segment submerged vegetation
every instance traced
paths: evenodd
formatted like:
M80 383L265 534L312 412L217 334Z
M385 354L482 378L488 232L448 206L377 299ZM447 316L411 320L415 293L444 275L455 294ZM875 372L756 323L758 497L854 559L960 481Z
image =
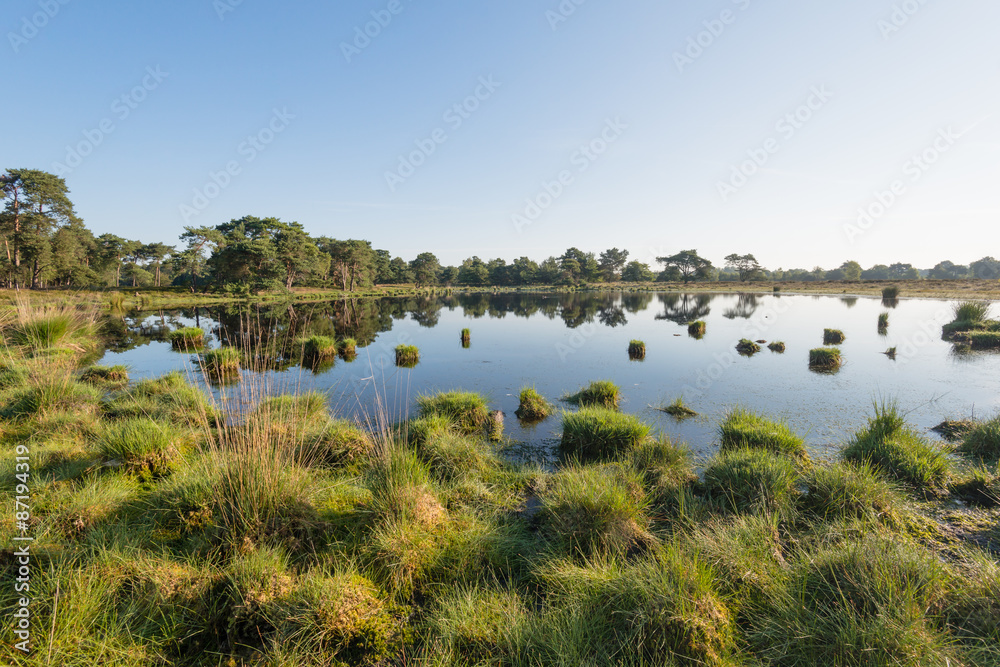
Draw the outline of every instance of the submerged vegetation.
M381 412L364 425L337 417L321 393L282 394L250 374L236 387L237 413L179 373L130 383L124 369L92 367L86 352L96 346L93 328L67 329L57 336L23 336L30 312L0 325L0 429L10 449L31 459L32 657L6 652L12 664L105 665L439 665L790 665L1000 665L1000 569L996 555L1000 420L995 417L970 426L952 458L920 435L895 405L882 404L834 462L807 460L801 438L784 422L760 413L733 409L718 426L719 452L703 463L635 417L606 406L620 402L617 386L601 382L578 412L562 414L562 458L544 467L516 462L489 438L497 420L484 396L458 391L421 396L419 416L407 420ZM552 410L537 391L521 389L519 415L536 419ZM16 494L15 455L0 461L4 491ZM0 591L3 609L16 609L18 595L10 585ZM11 582L18 566L9 548L0 568ZM21 533L9 517L0 527L7 545Z

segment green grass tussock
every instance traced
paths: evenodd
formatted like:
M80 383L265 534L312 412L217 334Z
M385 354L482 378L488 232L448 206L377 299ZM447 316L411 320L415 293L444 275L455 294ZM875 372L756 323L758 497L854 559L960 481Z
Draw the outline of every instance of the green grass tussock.
M132 418L106 424L99 436L97 444L102 458L107 462L115 462L126 470L142 477L155 479L166 476L174 469L185 446L181 434L171 425L156 422L148 418Z
M568 396L565 400L570 403L582 406L594 406L615 409L619 407L621 396L621 389L613 382L604 380L591 382L587 387L582 388L575 394Z
M889 321L890 312L883 312L878 315L877 327L879 332L884 332L888 329Z
M332 360L338 355L338 350L337 341L332 337L317 335L313 335L304 341L302 349L304 361L311 366L315 366Z
M751 356L761 351L761 347L755 342L748 339L741 339L736 346L738 353L744 356Z
M651 429L634 416L599 407L585 407L574 413L563 413L561 446L564 451L572 455L589 458L610 458L639 444L649 437Z
M961 442L957 448L958 452L979 460L997 462L1000 458L1000 415L988 420L975 423L964 435Z
M192 327L184 327L170 332L169 339L173 348L184 351L199 350L203 348L205 344L205 333L203 329Z
M523 387L519 393L519 406L515 414L520 419L526 421L538 421L546 418L554 413L555 409L547 400L532 387Z
M125 365L103 366L94 365L87 368L81 373L80 378L81 382L102 388L109 389L120 389L126 387L129 381L128 370Z
M707 324L703 321L699 320L688 324L688 332L691 337L698 339L702 338L706 334Z
M417 398L421 418L436 415L444 417L460 432L466 434L474 434L482 431L490 418L487 400L477 393L458 391L452 391Z
M840 350L836 348L817 348L810 350L809 356L809 367L814 370L831 371L839 369L843 362Z
M675 543L653 549L645 557L630 562L609 558L582 565L566 561L556 561L539 570L537 575L551 592L541 619L531 634L528 645L531 655L541 664L613 664L629 655L630 664L665 664L665 659L676 660L678 664L734 664L730 659L736 651L736 633L731 610L717 588L713 571L694 554L683 550Z
M897 286L887 286L882 289L882 298L884 299L893 300L898 298L900 293L900 288Z
M731 411L719 426L720 449L724 451L748 448L763 449L799 460L808 459L803 439L792 431L786 422L770 419L760 414L738 408Z
M673 402L666 406L658 409L678 419L683 419L689 417L697 416L699 414L685 404L682 397L677 397Z
M863 519L884 523L891 526L900 525L904 512L905 498L897 487L886 480L866 461L857 463L843 462L817 467L806 474L805 481L807 491L799 500L804 510L824 520Z
M224 347L206 352L201 357L202 368L212 380L239 379L241 356L238 350L232 347Z
M734 449L720 452L709 460L703 473L703 485L705 493L716 505L731 512L772 513L783 517L792 515L797 494L798 472L794 463L789 459L765 449Z
M216 410L204 392L188 383L182 374L175 371L158 378L142 380L120 393L115 395L102 406L104 414L109 419L123 419L131 417L148 417L157 421L167 420L174 424L206 428L216 420Z
M951 465L946 455L907 426L898 406L893 403L885 403L875 406L875 415L869 419L868 427L854 436L842 453L843 459L857 464L866 463L881 474L910 485L924 492L935 492L946 488L951 472Z
M778 353L784 353L786 350L786 343L779 341L775 341L768 344L768 349L773 352Z
M823 340L824 345L834 345L843 343L846 339L846 337L842 331L828 328L824 329Z
M766 607L749 634L749 640L759 657L771 664L786 665L826 664L888 666L956 665L962 663L954 646L934 617L944 607L948 590L948 574L943 564L927 552L888 536L870 534L806 554L794 564L788 591Z
M646 353L646 346L644 342L639 340L631 340L628 347L628 353L630 360L644 360Z
M419 350L416 346L410 345L400 345L395 348L395 363L397 367L406 368L414 368L419 362Z
M620 553L647 547L655 541L649 531L650 522L645 510L648 504L639 474L617 464L600 465L571 465L562 469L550 478L539 494L541 505L540 518L550 540L559 545L564 553L589 557L597 554Z

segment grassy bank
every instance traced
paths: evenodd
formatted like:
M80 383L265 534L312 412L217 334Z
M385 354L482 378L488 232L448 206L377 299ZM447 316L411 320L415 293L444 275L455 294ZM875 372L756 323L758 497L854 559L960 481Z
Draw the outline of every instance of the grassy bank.
M84 362L95 343L93 321L82 314L23 308L2 323L4 344L0 359L0 428L6 445L29 464L27 482L17 480L15 455L0 461L3 492L30 496L31 657L16 651L11 624L4 624L4 662L19 665L438 665L897 665L1000 665L1000 495L996 420L971 428L953 456L911 429L893 405L880 405L834 463L809 462L800 437L779 419L735 409L719 425L717 455L697 462L683 446L659 436L637 418L617 411L618 391L607 382L582 389L581 408L561 415L562 461L548 469L511 463L490 437L495 416L486 397L458 391L419 397L420 414L402 424L381 413L365 426L339 419L319 393L271 397L249 376L232 389L252 403L235 419L179 374L129 383L123 369L89 369ZM3 580L14 582L19 565L12 551L20 530L11 511L0 516ZM525 387L520 406L536 418L552 411L542 397ZM0 588L3 618L13 619L19 596L11 584Z

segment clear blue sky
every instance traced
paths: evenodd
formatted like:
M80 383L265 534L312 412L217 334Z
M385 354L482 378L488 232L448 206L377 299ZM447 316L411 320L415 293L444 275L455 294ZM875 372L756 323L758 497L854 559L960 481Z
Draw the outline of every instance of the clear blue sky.
M751 252L767 267L909 262L924 268L944 259L965 263L1000 251L1000 44L1000 4L993 0L669 1L547 0L383 0L279 3L273 0L177 0L157 3L116 0L5 0L0 55L5 81L0 166L63 170L78 211L93 231L174 244L184 225L213 225L248 214L300 221L312 234L366 239L407 259L427 249L449 264L469 256L542 259L572 246L595 252L616 245L641 261L693 247L720 265L725 254ZM435 147L410 174L399 161L419 148ZM858 225L859 207L880 213L878 192L886 211ZM369 43L355 37L377 18Z

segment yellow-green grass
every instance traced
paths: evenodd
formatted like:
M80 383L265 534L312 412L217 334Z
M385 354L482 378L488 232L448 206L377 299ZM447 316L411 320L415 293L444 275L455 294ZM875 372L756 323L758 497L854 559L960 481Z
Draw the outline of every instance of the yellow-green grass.
M582 406L595 406L613 409L618 409L621 398L621 390L616 384L608 380L592 381L588 386L581 389L576 393L565 398L566 402Z
M881 475L905 483L925 492L937 492L945 488L952 474L952 466L945 453L907 426L904 417L895 403L883 403L875 406L875 415L869 419L867 428L856 434L842 453L843 459L858 464L867 464Z
M834 345L843 343L846 339L845 334L839 330L826 328L828 329L824 329L823 340L824 345Z
M584 407L577 412L563 413L561 447L567 453L583 457L607 458L620 454L639 444L649 437L651 430L649 426L641 422L637 417L601 407Z
M192 327L184 327L171 332L169 337L172 347L183 351L198 350L204 347L205 343L205 333L203 329Z
M751 356L761 351L760 345L753 341L748 339L741 339L736 346L738 353L744 356Z
M472 434L481 432L490 418L487 400L477 393L458 391L452 391L425 396L421 396L417 398L421 418L437 415L445 418L461 433Z
M671 403L664 407L658 409L678 419L683 419L689 417L697 416L698 413L685 404L682 396L679 396Z
M556 410L537 390L532 387L523 387L519 393L519 406L515 414L520 419L527 421L538 421L544 419L552 414Z
M799 475L795 463L789 458L765 449L745 448L721 451L709 460L703 472L703 485L706 496L716 505L731 512L771 513L784 517L792 516L798 492L797 486Z
M629 342L628 353L630 360L644 360L646 353L646 346L644 342L639 340L633 340Z
M977 422L965 433L957 449L958 452L980 460L995 462L1000 460L1000 415L988 420Z
M836 348L825 348L816 348L809 351L809 367L813 369L826 371L839 369L843 363L841 351Z
M691 337L698 339L702 338L706 334L707 326L705 322L700 320L688 324L688 332Z
M234 347L223 347L203 353L201 358L203 367L208 376L214 380L234 380L239 378L241 359L240 352Z
M763 449L795 459L808 459L803 439L791 430L786 422L769 418L761 414L737 407L729 412L719 426L720 449L724 451L748 448Z
M400 345L395 348L395 363L397 367L406 368L414 368L419 362L419 350L416 346L410 345Z
M109 389L120 389L126 386L129 382L128 369L125 365L103 366L95 365L87 368L80 374L80 381L89 384L102 388Z
M786 343L779 341L775 341L768 344L768 349L773 352L778 353L784 353L786 350Z

